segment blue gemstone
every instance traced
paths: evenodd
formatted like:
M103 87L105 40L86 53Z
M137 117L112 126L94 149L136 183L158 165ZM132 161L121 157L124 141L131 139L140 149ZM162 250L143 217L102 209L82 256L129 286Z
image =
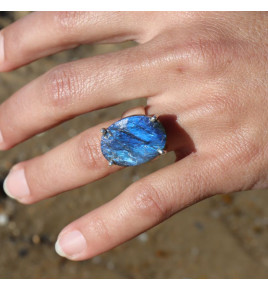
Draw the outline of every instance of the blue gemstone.
M120 166L135 166L149 161L159 155L159 150L164 150L166 143L166 135L165 130L161 123L157 120L151 120L150 117L143 115L136 115L124 118L116 122L106 129L102 137L101 146L102 153L108 161Z

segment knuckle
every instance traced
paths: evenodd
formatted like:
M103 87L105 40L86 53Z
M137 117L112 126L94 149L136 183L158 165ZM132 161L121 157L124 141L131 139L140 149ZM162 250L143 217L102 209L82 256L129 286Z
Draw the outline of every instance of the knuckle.
M49 107L53 107L63 109L68 109L78 99L82 92L83 84L80 76L70 64L66 65L65 64L57 67L49 71L46 75L45 86L46 96L47 96L46 100L48 103Z
M221 155L224 162L222 167L223 171L228 170L228 168L232 168L235 166L240 168L245 166L249 168L250 163L255 160L262 156L263 149L260 143L256 141L258 137L254 134L245 128L242 128L241 125L234 128L230 129L229 134L226 134L224 139L222 139L215 143L216 147L221 152L219 155L221 159Z
M206 105L211 108L213 114L215 117L216 115L218 120L223 119L226 124L229 128L236 128L239 120L237 120L236 115L237 117L237 112L243 109L243 102L240 101L239 96L235 97L231 92L226 91L226 89L219 86L217 86L217 92L214 91L208 99Z
M152 47L150 54L153 63L170 66L172 72L184 72L190 71L199 75L204 73L215 76L215 74L224 74L229 66L231 66L234 59L234 48L231 41L221 39L219 36L211 35L211 36L204 32L199 35L194 34L187 39L182 41L176 40L177 36L172 34L174 32L167 32L166 35L161 35L155 38L150 42L147 45ZM158 47L157 52L153 46Z
M138 213L139 215L147 217L152 217L158 222L163 220L167 218L171 215L169 208L168 208L166 200L162 197L160 192L150 184L140 184L139 186L135 188L135 192L133 198L133 206Z
M244 100L244 96L239 95L237 91L236 93L232 87L230 87L226 80L220 81L213 81L210 87L203 90L200 94L200 98L196 102L191 109L193 110L200 110L200 113L204 119L209 120L213 119L215 128L218 126L225 129L228 132L236 130L241 127L241 118L237 118L238 114L244 115L247 110L247 105Z
M218 71L221 72L224 70L227 65L231 63L230 58L227 57L226 52L225 45L221 41L197 38L197 39L186 45L186 49L193 65L195 70L205 72L214 73Z
M147 65L156 66L166 67L168 69L173 69L176 71L183 71L187 69L189 64L189 59L185 50L176 39L172 33L167 32L165 35L160 35L156 37L151 41L143 45L146 50L146 58L142 58L147 61ZM170 42L170 39L175 40Z
M244 129L240 129L235 135L235 139L234 142L235 144L236 162L242 166L248 166L257 159L259 159L259 157L263 155L263 149L259 142L256 142L257 138L258 133L256 131L252 132L252 130L248 130L247 128L242 128Z
M91 219L87 222L86 227L90 229L90 230L97 238L97 240L107 241L112 242L113 240L113 236L108 226L106 225L108 224L102 216L98 214L94 214L89 218Z
M251 130L243 129L240 134L236 146L236 151L235 162L241 169L241 171L245 170L245 174L243 175L244 187L242 190L254 188L263 177L263 167L265 155L264 145L260 142L257 142L259 136L255 130L254 134Z
M6 61L15 59L14 58L14 53L17 53L17 51L20 51L20 55L27 55L27 50L24 41L23 41L25 37L24 36L21 32L15 29L16 30L11 33L7 33L9 32L5 30L7 29L2 29L1 32L2 37L3 35L4 41L3 45L4 53L4 60ZM13 49L16 48L16 50Z
M86 133L81 135L78 146L79 153L78 154L79 158L79 162L80 166L82 164L85 168L89 170L102 168L106 162L102 154L100 146L100 138L97 137L99 136L92 136L92 134L88 134Z
M252 189L259 180L261 175L259 171L263 172L262 166L265 152L264 147L258 136L259 133L255 132L248 128L243 128L239 128L232 130L229 135L226 135L224 139L218 142L217 147L219 151L218 156L214 159L218 172L221 176L222 180L225 180L225 190L229 191L239 191Z
M39 156L34 159L29 161L23 162L23 165L25 172L26 179L29 187L32 194L26 197L24 201L28 203L28 204L36 202L38 200L42 199L43 197L51 195L53 191L53 186L50 186L54 183L52 182L53 176L51 170L51 165L46 160L43 156ZM37 169L38 167L38 172L42 173L41 174L37 174Z
M68 35L75 33L80 29L82 24L87 20L87 12L79 11L58 11L60 12L55 12L54 17L54 21L56 25L55 27L61 32L68 33Z

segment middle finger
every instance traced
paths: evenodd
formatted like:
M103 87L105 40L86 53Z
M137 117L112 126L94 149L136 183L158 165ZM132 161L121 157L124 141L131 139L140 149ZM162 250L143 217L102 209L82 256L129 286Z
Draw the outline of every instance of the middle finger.
M0 127L3 140L0 144L0 149L4 150L10 148L20 142L36 134L52 127L66 120L90 111L119 103L131 99L150 96L157 94L159 90L159 80L160 74L152 73L152 71L159 71L150 62L151 58L146 51L148 57L144 57L145 53L143 46L135 47L119 52L98 56L61 65L51 70L47 73L28 84L13 95L0 106Z

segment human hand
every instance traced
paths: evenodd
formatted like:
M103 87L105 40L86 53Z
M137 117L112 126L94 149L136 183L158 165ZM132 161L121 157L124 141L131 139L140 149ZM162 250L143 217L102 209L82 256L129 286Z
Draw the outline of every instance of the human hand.
M216 194L268 187L268 131L266 127L268 119L267 31L268 17L266 13L162 12L40 12L29 15L1 31L0 46L0 71L12 70L44 56L85 43L98 42L107 43L136 40L140 45L117 52L76 61L56 67L19 90L0 106L1 149L6 150L32 136L75 116L132 99L147 96L147 107L134 109L127 114L145 113L159 116L165 125L168 137L167 150L176 152L177 159L175 163L155 172L133 184L113 200L70 224L60 233L57 245L58 252L70 259L83 260L108 250L150 228L191 204ZM42 156L15 165L5 181L5 190L12 197L25 204L29 204L94 181L121 169L118 165L110 167L100 151L101 128L109 126L114 120L91 128Z

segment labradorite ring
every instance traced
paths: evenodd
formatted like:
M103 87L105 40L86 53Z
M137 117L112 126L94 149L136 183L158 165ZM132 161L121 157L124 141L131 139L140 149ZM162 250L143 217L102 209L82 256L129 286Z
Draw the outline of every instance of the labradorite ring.
M101 141L101 149L103 156L109 161L109 165L130 166L135 166L149 161L160 155L165 154L166 139L167 139L164 127L156 116L136 115L131 116L119 120L108 127L109 128L101 129L102 136Z

